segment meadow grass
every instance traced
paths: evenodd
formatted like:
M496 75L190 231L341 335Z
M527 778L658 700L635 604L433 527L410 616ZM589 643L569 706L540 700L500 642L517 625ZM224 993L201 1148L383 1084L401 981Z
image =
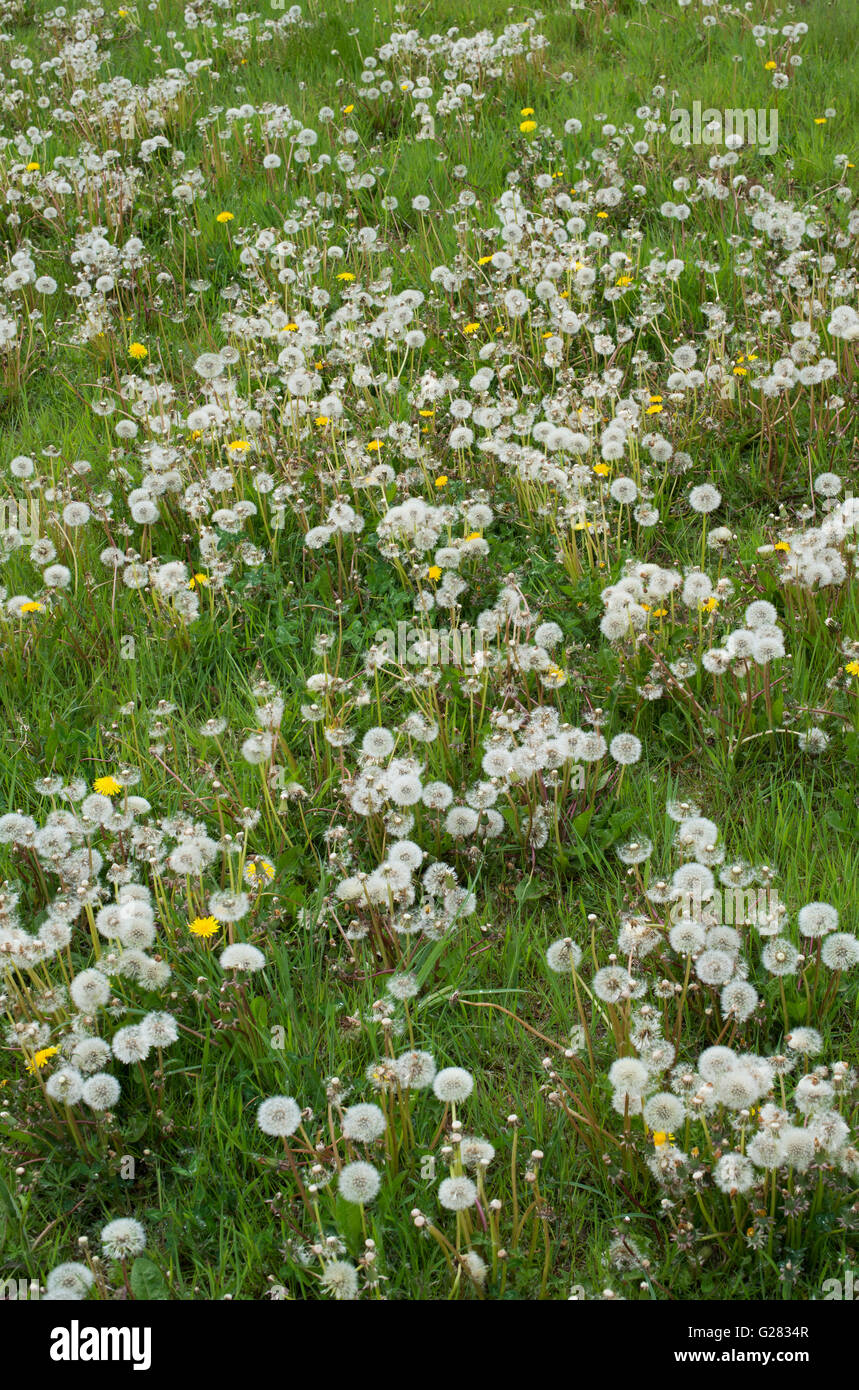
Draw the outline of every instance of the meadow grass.
M732 1023L712 984L682 991L666 913L644 891L678 867L672 800L693 802L717 827L730 863L774 866L792 941L803 903L833 903L845 934L857 930L859 685L854 513L829 545L828 577L785 576L797 538L835 514L813 480L836 473L846 494L855 476L856 339L827 329L835 304L856 305L856 28L848 5L556 4L477 5L312 3L300 11L167 2L110 11L1 1L4 52L24 61L4 79L0 160L7 276L22 250L34 273L0 292L16 331L0 357L5 496L37 499L44 556L10 525L2 555L2 808L36 823L1 824L5 977L0 1132L0 1278L36 1277L83 1259L89 1297L295 1299L353 1295L394 1299L624 1297L634 1299L808 1299L856 1253L856 979L847 969L833 984L811 947L785 985L760 966L763 939L746 924L731 976L755 984L755 1008ZM719 1109L687 1160L683 1181L659 1183L652 1164L676 1142L612 1103L609 1066L634 1054L635 1010L594 997L591 977L609 962L624 912L660 935L655 957L630 947L619 963L676 991L646 996L685 1066L729 1035L737 1054L783 1055L791 1028L820 1031L810 1053L795 1048L796 1074L848 1064L833 1101L851 1134L744 1187L716 1175L721 1155L744 1151L763 1105L789 1107L774 1075L743 1112ZM399 734L398 756L420 757L461 806L491 733L547 706L571 727L633 733L643 746L627 766L596 757L578 790L555 773L496 777L498 838L453 837L423 809L411 839L456 870L463 900L429 933L395 934L405 903L337 898L338 883L383 861L398 832L351 806L364 732L424 712L441 730L428 744ZM505 591L494 664L421 683L363 665L379 629L478 621ZM523 411L589 436L584 457L552 452L564 480L525 474L513 457L449 443L451 398L497 402ZM178 1043L136 1065L110 1061L123 1092L115 1107L64 1106L45 1086L84 1035L105 1037L159 1010L176 1016ZM603 591L641 563L731 581L709 611L667 599L664 614L607 641ZM747 149L713 170L714 147L672 144L669 112L699 102L706 108L778 108L778 153ZM148 992L89 921L128 881L147 885L168 980ZM786 654L709 674L699 660L757 602L773 603ZM463 1107L391 1082L383 1060L414 1046L475 1078ZM439 1181L462 1178L454 1119L496 1151L463 1212L438 1205ZM385 545L378 522L409 496L459 509L427 547L406 531ZM794 343L799 321L833 371L819 380L761 389ZM436 544L459 547L463 596L416 614ZM210 943L187 930L218 891L246 887L251 904ZM231 345L220 412L196 426L187 418L207 397L194 361ZM260 1102L285 1094L306 1112L292 1150L256 1125ZM277 357L290 344L345 410L333 421L285 383L297 363ZM384 1140L363 1145L340 1134L343 1109L366 1102L383 1106ZM604 426L636 392L641 408L620 451L594 476ZM337 1193L346 1160L377 1165L382 1188L366 1207ZM496 266L503 194L519 193L526 239L509 241L514 274ZM93 966L110 977L110 1002L90 1011L69 1000L69 981ZM724 549L706 547L689 487L714 486ZM171 849L208 831L220 857L187 876L170 863ZM607 489L622 474L659 513L657 525L638 523ZM232 976L217 963L228 940L261 949L264 969ZM665 385L679 344L695 344L703 383ZM365 524L307 545L336 498ZM409 324L366 329L407 290L425 295ZM33 841L49 812L75 815L62 852ZM72 940L41 951L20 935L68 918ZM569 937L583 954L572 973L547 969L546 948ZM118 1217L141 1223L126 1258L99 1233ZM252 762L241 745L264 725L254 708L283 698ZM545 300L533 293L553 246L562 265ZM137 521L128 493L149 488L157 519ZM752 186L775 207L772 226L753 225ZM123 265L92 243L97 226L112 248L142 242ZM652 839L648 861L623 863L617 847ZM482 363L511 369L483 390L469 384ZM565 304L602 327L559 331ZM504 308L513 281L531 298L524 318ZM384 992L405 971L416 991L404 1004ZM306 164L294 162L297 131L316 131ZM463 58L452 30L488 36ZM372 490L361 477L380 460L394 471ZM114 284L78 298L74 285L102 274ZM595 296L575 279L579 263L598 268ZM166 564L184 565L176 587L157 588ZM562 634L543 650L534 614ZM642 441L651 430L671 442L668 459ZM577 502L574 469L585 461L592 478ZM207 491L207 510L186 505L190 483ZM380 59L393 32L420 36ZM672 680L665 664L687 657L693 673ZM337 679L308 693L307 678L325 669ZM148 570L140 589L123 579L134 563ZM821 752L802 746L808 728L822 729ZM382 251L362 246L359 229L375 228ZM76 529L63 510L80 502L88 516ZM254 511L211 522L242 498ZM688 208L685 222L660 211L674 199ZM628 277L630 298L601 296ZM196 170L190 202L174 192ZM142 384L172 387L153 404Z

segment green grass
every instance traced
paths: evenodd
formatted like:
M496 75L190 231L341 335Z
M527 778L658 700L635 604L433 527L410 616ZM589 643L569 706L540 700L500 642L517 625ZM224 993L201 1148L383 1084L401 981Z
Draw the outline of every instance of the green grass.
M57 160L112 149L141 172L120 217L90 179L51 222L29 200L6 201L28 160L9 143L0 155L3 236L10 254L24 246L61 287L35 319L29 304L20 369L7 358L0 390L3 460L33 455L42 490L40 525L75 573L69 588L48 592L25 546L3 559L4 592L47 602L27 620L4 612L0 651L2 808L45 818L38 778L94 779L134 767L154 821L184 815L241 841L243 807L260 812L246 847L275 866L237 933L266 952L266 969L238 992L186 924L207 905L203 886L161 872L157 948L174 973L158 995L115 977L125 1025L153 1008L173 1011L184 1029L161 1074L115 1065L124 1092L111 1123L83 1109L80 1141L25 1068L26 1053L3 1034L0 1137L9 1173L0 1185L0 1277L44 1277L118 1215L142 1221L160 1294L180 1298L320 1297L316 1236L279 1143L255 1127L260 1100L287 1093L312 1110L326 1174L338 1164L325 1081L339 1076L352 1104L375 1098L366 1069L409 1041L477 1078L462 1124L497 1148L486 1189L503 1202L497 1240L474 1222L475 1247L493 1266L479 1290L409 1215L417 1207L455 1244L454 1217L438 1207L442 1107L428 1090L414 1095L409 1127L392 1101L388 1132L400 1136L363 1230L360 1209L321 1191L320 1220L331 1251L357 1264L371 1236L381 1279L363 1297L567 1299L572 1285L644 1299L810 1298L856 1251L854 1199L826 1175L804 1214L780 1217L770 1244L744 1241L745 1217L708 1189L722 1238L713 1239L693 1201L696 1241L671 1240L641 1134L626 1146L605 1073L617 1054L605 1009L591 1010L596 1067L584 1088L564 1049L580 1016L569 978L546 970L546 946L568 934L584 948L583 985L616 947L618 913L643 901L614 849L633 834L655 840L650 881L673 870L666 799L697 800L735 859L778 866L778 893L791 912L817 898L839 907L842 931L857 930L859 695L840 643L859 639L855 578L806 600L785 595L774 557L759 554L798 522L820 471L855 483L855 352L837 345L842 412L824 417L804 392L769 420L743 377L728 401L704 389L653 420L692 466L646 464L661 524L649 530L612 517L604 565L558 563L559 506L477 450L465 466L445 444L447 420L419 416L408 392L427 369L455 374L463 395L496 326L518 410L558 391L574 412L595 404L581 389L603 366L574 338L559 374L541 364L547 318L507 322L478 261L499 247L494 206L514 170L524 205L539 204L538 175L588 205L587 224L629 257L630 297L594 306L608 334L631 322L632 346L618 351L624 386L666 397L672 348L693 339L702 355L780 357L809 297L829 294L809 237L792 286L786 248L750 225L750 204L687 197L673 182L708 175L709 148L678 149L663 130L639 156L640 106L753 107L779 106L778 157L746 151L735 170L823 224L822 247L844 271L857 247L837 185L856 190L855 170L835 167L837 152L856 162L855 30L848 7L812 0L777 16L766 0L702 28L695 5L610 3L586 12L549 0L534 27L548 46L465 75L482 97L435 119L435 138L425 140L402 84L431 76L434 107L445 83L445 59L400 57L378 101L360 96L362 65L400 25L425 37L525 21L529 7L482 0L471 22L454 3L307 6L307 26L271 32L283 11L194 6L205 22L189 29L175 0L97 21L106 60L96 81L122 76L143 87L190 60L213 61L158 123L140 115L131 141L87 103L67 125L50 117L79 83L38 69L58 49L44 1L0 9L8 51L36 63L0 119L9 142L35 124L54 132L31 152L43 175ZM487 558L465 564L464 620L472 623L511 574L543 621L560 624L566 684L547 695L532 674L494 678L485 705L446 672L436 709L445 738L426 747L430 774L462 793L477 778L491 708L552 704L574 726L599 705L608 737L631 727L644 743L644 758L619 781L609 760L534 855L511 818L500 839L473 854L426 829L425 849L454 861L478 906L444 941L402 937L421 990L389 1039L375 1008L393 960L371 940L346 942L330 896L346 870L329 860L325 832L345 823L361 868L372 868L378 827L348 813L340 782L356 751L327 748L301 714L319 635L334 636L344 720L358 730L402 720L424 697L402 679L362 680L363 656L378 630L412 618L417 570L391 562L375 538L380 495L354 486L355 471L315 426L299 431L279 417L279 342L228 337L223 290L240 285L251 314L271 299L321 320L346 299L345 267L375 296L419 287L425 344L396 392L350 385L350 341L320 345L326 392L341 373L352 433L362 447L396 421L427 424L425 476L384 496L389 507L411 493L435 501L433 475L447 473L456 503L483 489L495 512ZM240 537L219 534L234 567L221 588L203 587L200 618L186 626L144 594L115 584L99 553L115 543L207 573L200 525L165 494L156 525L128 524L125 495L145 474L137 441L126 448L89 406L104 393L130 396L129 343L144 342L182 417L200 403L195 357L234 342L236 392L261 412L253 460L233 459L239 495L260 505ZM737 585L722 607L734 627L753 598L777 604L789 655L778 665L776 718L697 672L686 697L639 698L651 659L600 636L601 589L633 559L685 569L701 561L701 519L683 503L690 486L710 480L724 496L714 519L737 533L724 561L710 550L706 566ZM788 1023L822 1028L824 1061L859 1062L856 985L848 974L821 1016L822 995L790 982L786 999L753 965L764 1013L737 1034L749 1051L777 1051ZM139 236L149 261L120 287L103 337L79 342L73 239L101 220L117 245ZM320 134L312 155L338 156L340 128L354 128L355 174L373 173L372 187L350 187L337 165L265 172L265 104L282 106ZM79 916L71 954L6 981L9 1023L32 1017L61 1034L38 992L92 962L86 916ZM253 686L262 678L284 694L280 778L271 795L238 750L255 727ZM330 304L301 300L262 254L255 281L238 256L266 228L295 245L306 283L329 291ZM356 504L366 523L340 569L331 549L309 552L301 542L337 494ZM0 845L0 875L21 889L21 924L33 931L54 894L30 853ZM174 422L183 486L224 462L226 442L252 432L226 423L216 439L193 442ZM605 173L623 179L624 204L598 223L588 196L605 182L592 148L610 146L605 124L635 126ZM764 62L787 53L779 32L757 45L751 28L806 22L789 87L774 93ZM249 478L257 465L293 487L282 529ZM655 255L686 261L678 282L652 289L663 310L648 315L647 268ZM56 517L67 499L113 500L71 539ZM685 1061L723 1033L703 1004L690 1009ZM607 1260L617 1230L629 1231L651 1264L624 1274ZM696 653L696 627L672 608L658 650ZM594 1119L578 1131L543 1063L548 1056ZM368 338L360 350L375 372L393 373L403 350ZM821 721L833 740L817 759L800 754L795 733ZM186 209L172 197L172 186L199 168L202 194ZM731 329L708 340L702 303L722 303ZM378 226L385 250L365 256L353 236L358 227ZM231 879L235 861L226 853L206 875L206 892ZM460 270L463 282L449 295L429 277L439 264ZM666 199L692 203L683 227L659 213ZM764 331L759 311L776 302L784 311L780 329ZM171 144L143 160L139 142L159 133ZM228 724L217 743L198 731L213 716ZM240 561L240 538L263 551L259 565ZM125 1276L106 1260L102 1298ZM532 1149L542 1151L537 1187L525 1177ZM307 789L304 801L278 799L293 779ZM227 133L227 107L255 108ZM450 212L462 189L477 195L473 209ZM521 134L522 108L533 108L537 132ZM122 836L104 852L126 860Z

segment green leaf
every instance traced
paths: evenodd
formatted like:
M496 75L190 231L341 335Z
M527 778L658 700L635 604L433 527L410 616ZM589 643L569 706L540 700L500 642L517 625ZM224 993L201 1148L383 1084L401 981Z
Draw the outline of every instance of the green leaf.
M660 718L659 725L660 733L668 740L672 742L685 743L685 736L684 729L676 715L669 711Z
M136 1300L147 1301L164 1301L170 1298L169 1288L159 1268L148 1258L141 1256L134 1260L131 1271L130 1282L133 1295Z
M598 840L601 847L605 850L618 840L624 837L627 832L635 823L638 817L636 810L629 809L614 812L609 816L608 821L600 826Z
M356 1257L362 1248L363 1240L363 1232L360 1207L356 1204L348 1202L338 1196L336 1203L335 1216L338 1231L345 1242L351 1254Z
M538 900L546 895L550 891L547 885L541 885L530 878L517 884L514 888L514 895L520 906L528 902Z
M148 1114L144 1113L131 1118L123 1128L122 1133L123 1139L126 1144L132 1144L141 1138L147 1129L149 1119Z
M285 876L294 874L301 869L303 862L302 851L294 845L276 859L276 872L278 876Z
M859 763L859 733L853 730L844 733L844 743L847 759L850 763L855 764Z
M836 811L831 810L826 813L825 819L828 825L838 833L856 835L856 827L848 822Z
M806 1000L788 1001L787 1006L788 1016L791 1022L800 1025L806 1023L808 1018L808 1004Z

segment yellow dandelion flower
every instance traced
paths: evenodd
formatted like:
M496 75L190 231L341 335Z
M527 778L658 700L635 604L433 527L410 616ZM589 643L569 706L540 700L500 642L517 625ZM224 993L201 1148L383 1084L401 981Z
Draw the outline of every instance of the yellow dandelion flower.
M349 282L355 280L355 275L351 272L345 271L337 274L336 278L341 281Z
M775 551L784 552L790 552L791 548L787 542L782 541L775 544L773 548Z
M221 211L216 216L216 221L220 224L224 224L228 223L234 219L234 214L229 211Z
M93 787L94 791L102 795L109 796L113 796L117 794L122 790L121 786L116 779L109 775L97 778L94 782Z
M608 217L608 213L604 211L600 211L595 215L600 219L604 219Z
M850 675L859 677L859 661L853 660L845 665L844 670Z
M524 117L530 116L534 114L534 108L526 107L521 109L520 114Z
M529 119L521 122L519 126L520 131L527 134L533 132L537 127L537 122Z
M708 613L714 612L718 605L718 597L712 596L701 603L701 610Z
M134 360L141 361L146 359L149 354L148 350L145 345L139 342L132 342L128 349L129 356Z
M384 441L376 439L369 442L366 447L368 451L377 452L381 450L384 445Z
M191 589L194 589L200 586L209 586L209 577L203 573L195 573L189 581L187 586Z
M478 260L478 265L481 266L488 264L492 261L492 254L481 257Z
M617 287L629 287L633 282L632 277L628 275L623 275L615 282Z
M314 418L315 425L319 427L324 427L330 423L330 418L324 415L320 415Z
M204 918L198 917L188 924L188 929L191 934L203 938L207 938L216 934L220 929L220 924L214 916L209 916Z
M40 166L39 162L32 161L27 164L26 168L27 172L36 172L40 170Z
M438 565L431 565L427 572L428 578L433 581L437 581L441 579L442 571Z
M53 1046L37 1050L32 1057L26 1062L26 1069L32 1074L46 1066L50 1058L58 1053L59 1049Z
M419 415L423 418L432 418L435 414L434 410L427 409L419 410Z
M19 611L21 614L25 614L44 611L44 604L37 601L29 601L21 604Z
M821 125L827 123L827 119L825 116L820 118L814 118L814 124Z
M343 107L342 110L344 114L350 114L355 110L354 104L350 104Z
M244 453L250 449L250 445L249 441L242 439L236 439L229 442L227 447L230 452L239 453Z
M777 63L772 60L768 60L764 65L764 69L767 71L774 71L777 67Z
M480 325L478 322L470 322L463 327L463 334L469 335L475 332L479 329Z
M645 413L648 415L662 413L664 407L660 404L655 404L648 407Z
M447 475L440 475L434 480L434 485L437 489L441 489L447 486L449 480Z
M598 463L593 466L593 470L596 475L603 477L607 476L610 471L609 465L605 463Z

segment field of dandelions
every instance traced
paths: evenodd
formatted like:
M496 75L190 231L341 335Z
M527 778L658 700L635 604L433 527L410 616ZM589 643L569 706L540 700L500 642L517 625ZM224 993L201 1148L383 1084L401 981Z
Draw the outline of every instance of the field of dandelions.
M859 676L857 382L856 23L847 0L649 0L454 4L161 0L124 7L0 0L0 686L4 725L0 756L0 1281L25 1281L49 1300L812 1299L859 1256L859 813ZM778 112L778 151L726 137L674 143L671 113L694 104Z

